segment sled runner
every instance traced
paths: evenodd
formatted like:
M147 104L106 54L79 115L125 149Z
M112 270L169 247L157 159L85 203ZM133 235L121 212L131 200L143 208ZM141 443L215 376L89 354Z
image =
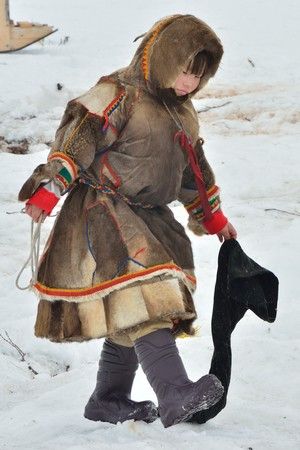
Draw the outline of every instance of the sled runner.
M58 30L45 24L40 24L28 22L18 22L14 23L10 18L9 13L9 0L0 0L0 53L11 52L22 49L44 38L57 31Z

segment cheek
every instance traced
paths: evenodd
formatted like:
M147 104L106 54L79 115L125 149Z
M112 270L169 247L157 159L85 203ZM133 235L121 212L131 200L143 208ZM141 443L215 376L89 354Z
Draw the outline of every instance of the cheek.
M176 80L174 86L175 88L180 89L182 86L183 81L181 76L179 76Z
M197 89L198 85L199 87L200 79L194 79L193 86L193 90Z

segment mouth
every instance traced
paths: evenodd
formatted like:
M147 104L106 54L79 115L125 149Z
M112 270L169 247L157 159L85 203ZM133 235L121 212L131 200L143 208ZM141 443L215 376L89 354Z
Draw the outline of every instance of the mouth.
M181 95L187 95L187 92L183 90L177 89L178 94Z

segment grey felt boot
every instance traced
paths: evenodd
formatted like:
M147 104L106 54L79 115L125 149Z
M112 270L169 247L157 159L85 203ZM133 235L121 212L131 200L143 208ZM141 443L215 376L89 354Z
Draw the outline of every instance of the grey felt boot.
M128 420L141 420L149 423L154 421L158 416L157 408L152 401L135 402L131 400L131 390L135 374L138 367L138 361L133 347L131 348L115 344L111 341L105 340L102 351L97 376L97 384L85 408L84 417L91 420L96 421L109 422L114 424Z
M135 349L138 359L149 382L156 394L158 399L159 408L159 414L164 427L168 427L175 424L186 421L195 413L209 408L219 401L223 394L224 390L222 385L218 378L214 375L205 375L196 382L193 382L189 380L176 346L175 340L169 329L161 329L148 334L140 338L135 341Z

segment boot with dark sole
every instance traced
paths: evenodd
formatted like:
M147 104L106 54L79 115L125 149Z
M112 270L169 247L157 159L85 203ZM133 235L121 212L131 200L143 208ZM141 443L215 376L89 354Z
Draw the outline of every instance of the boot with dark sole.
M175 340L170 330L166 328L152 332L140 338L135 341L135 349L138 359L149 382L157 396L159 414L162 422L165 428L179 423L188 421L195 413L209 408L218 402L222 396L224 391L222 384L216 376L211 374L204 376L195 382L189 380L176 346Z
M102 351L97 376L97 384L85 408L84 417L90 420L97 421L108 422L114 424L128 420L140 420L149 423L154 421L158 416L157 408L153 402L149 401L136 402L131 399L131 390L136 371L138 367L138 362L134 348L127 347L116 344L109 340L105 340Z

